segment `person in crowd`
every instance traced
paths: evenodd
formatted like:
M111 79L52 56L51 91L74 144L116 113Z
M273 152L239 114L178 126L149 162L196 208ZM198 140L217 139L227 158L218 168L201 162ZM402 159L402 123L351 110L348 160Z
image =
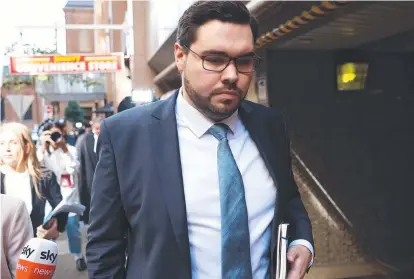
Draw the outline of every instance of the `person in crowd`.
M63 118L59 118L54 120L51 122L55 123L61 127L62 135L64 136L66 144L73 146L75 146L76 142L76 137L71 127L73 126L71 125L69 126L68 122Z
M16 272L17 262L23 249L26 244L33 236L32 224L24 201L11 196L0 194L0 206L1 212L0 216L1 222L0 264L1 279L10 279L15 278Z
M244 100L254 73L260 62L254 48L259 26L242 1L197 1L186 10L178 22L177 41L174 46L175 63L182 78L182 87L166 100L127 110L102 121L98 145L98 162L93 183L87 250L89 279L114 278L135 278L140 276L146 279L189 278L256 279L275 278L275 261L278 224L289 223L289 245L287 255L290 266L288 279L302 279L312 263L314 250L311 224L292 174L289 139L285 119L280 111ZM125 250L128 246L128 260L125 268ZM128 233L126 246L124 242L124 234Z
M79 152L79 148L86 135L91 132L92 127L89 121L88 121L84 123L84 130L83 128L79 129L78 135L76 141L75 147L77 148L78 154Z
M40 161L56 175L58 183L60 187L62 195L66 201L70 202L79 203L79 194L78 190L79 184L78 182L79 170L80 165L75 147L66 143L64 131L65 127L65 122L59 121L52 122L44 126L40 139L42 144L37 153ZM82 253L82 244L79 221L79 216L74 213L69 213L68 221L66 225L66 231L68 238L68 242L70 253L75 257L76 266L79 271L82 271L86 269L86 263Z
M131 108L135 107L135 103L133 101L131 96L126 96L119 104L117 110L118 113Z
M42 225L45 214L45 203L48 202L54 209L62 200L62 196L59 185L53 172L42 166L36 156L36 148L30 137L30 131L26 126L20 123L11 122L1 126L0 131L0 155L2 162L0 169L0 192L4 194L22 199L25 203L32 222L34 235L48 239L54 239L59 236L59 232L63 232L65 229L68 213L61 213L54 217L46 230Z
M85 212L82 219L86 225L89 221L89 217L90 203L92 183L95 170L97 162L96 147L98 139L100 132L100 125L101 119L97 118L92 121L92 132L85 134L84 138L81 143L77 146L77 150L79 155L80 161L80 182L79 186L80 200L81 202L86 208Z
M45 215L45 206L46 200L54 209L62 200L62 195L54 173L47 169L42 167L36 156L36 147L31 139L29 129L24 125L20 123L8 123L1 126L0 131L0 156L2 163L0 167L0 193L18 198L24 201L28 213L30 217L33 228L33 233L35 236L47 239L55 239L59 236L59 232L64 232L67 221L68 213L60 213L47 224L46 229L42 226Z

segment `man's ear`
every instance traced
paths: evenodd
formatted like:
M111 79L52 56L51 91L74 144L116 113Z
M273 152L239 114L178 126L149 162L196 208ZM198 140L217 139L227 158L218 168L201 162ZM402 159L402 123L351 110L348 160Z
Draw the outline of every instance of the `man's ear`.
M184 47L177 43L175 43L174 46L174 50L175 62L179 73L183 73L185 65L186 55Z

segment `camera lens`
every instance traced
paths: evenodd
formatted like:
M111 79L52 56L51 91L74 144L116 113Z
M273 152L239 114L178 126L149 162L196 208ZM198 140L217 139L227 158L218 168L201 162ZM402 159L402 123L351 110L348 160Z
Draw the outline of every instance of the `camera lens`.
M56 142L61 138L61 134L59 132L55 132L51 134L51 139L55 142Z

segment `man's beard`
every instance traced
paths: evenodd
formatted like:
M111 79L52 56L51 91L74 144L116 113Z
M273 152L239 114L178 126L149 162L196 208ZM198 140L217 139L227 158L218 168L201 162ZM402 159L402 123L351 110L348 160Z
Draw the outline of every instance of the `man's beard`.
M229 89L237 91L239 98L239 102L238 106L234 107L219 107L212 104L211 100L214 95L220 92L211 92L208 97L203 97L199 94L196 91L188 79L184 75L184 88L188 96L191 100L195 108L208 118L214 121L221 121L231 116L238 108L242 99L247 95L240 89L235 86L229 86L228 90Z

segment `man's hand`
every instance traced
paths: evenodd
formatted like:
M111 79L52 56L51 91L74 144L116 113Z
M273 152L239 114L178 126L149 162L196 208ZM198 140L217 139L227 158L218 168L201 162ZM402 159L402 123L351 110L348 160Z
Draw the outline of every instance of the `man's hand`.
M48 222L48 225L50 221L51 225L52 226L48 229L44 229L42 225L40 225L37 229L37 238L41 238L50 240L51 239L57 239L59 236L59 232L57 229L57 220L53 218Z
M303 279L305 274L312 259L312 255L308 248L302 245L295 245L291 247L290 247L287 254L287 258L288 262L290 265L290 270L288 274L288 279Z

